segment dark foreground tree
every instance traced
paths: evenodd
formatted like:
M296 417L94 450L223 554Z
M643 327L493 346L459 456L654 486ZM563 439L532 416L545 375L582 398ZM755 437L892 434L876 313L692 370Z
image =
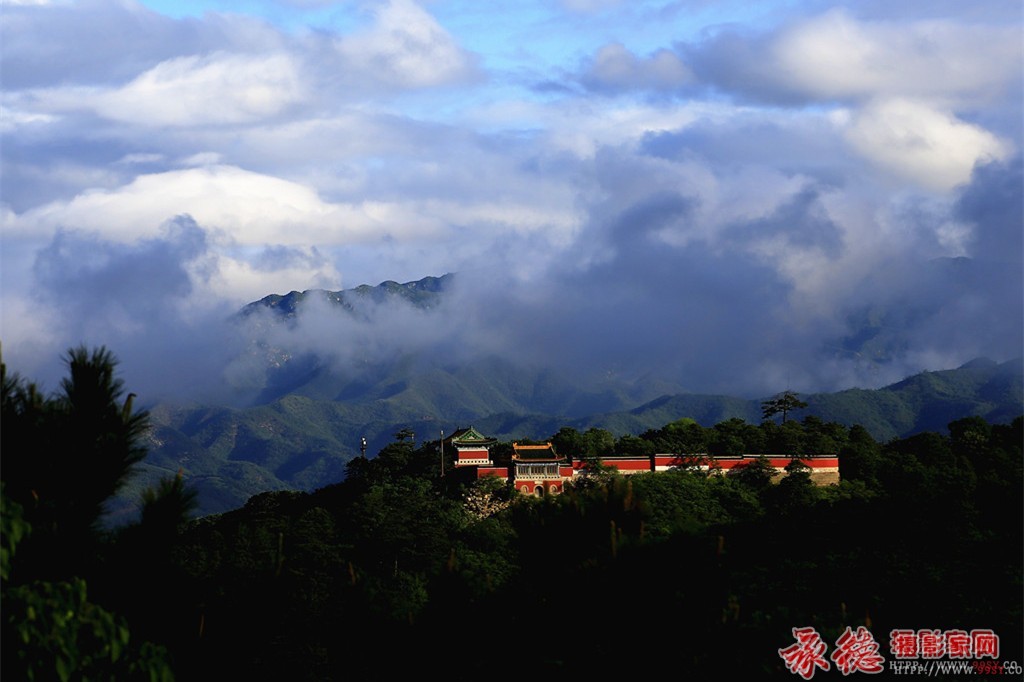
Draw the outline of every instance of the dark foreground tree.
M172 679L166 648L132 635L144 630L158 632L157 627L134 627L147 619L173 623L174 591L177 587L170 549L196 497L178 477L144 493L142 517L137 525L116 534L104 526L105 505L127 482L146 453L142 438L148 426L148 413L133 410L133 393L124 397L123 383L116 375L117 360L107 349L70 349L64 358L69 372L56 393L46 398L36 386L7 371L0 361L3 467L0 471L4 543L0 575L4 612L2 634L4 679Z
M102 679L149 680L153 682L169 682L174 679L165 648L134 637L125 619L91 601L85 580L77 577L64 581L35 581L12 585L10 581L19 543L32 535L32 528L24 520L21 506L8 499L0 486L0 512L3 534L3 552L0 558L0 575L4 605L0 638L4 653L1 667L4 679L31 680L77 680Z
M27 561L39 561L39 567L48 567L45 577L64 578L81 573L84 561L93 554L105 502L122 488L146 452L140 439L148 426L148 413L132 410L133 393L124 398L123 382L116 376L117 359L105 348L91 350L81 347L69 350L65 358L70 375L61 381L61 391L45 400L34 385L4 372L2 449L4 457L2 476L8 495L25 509L25 518L35 530L25 549Z

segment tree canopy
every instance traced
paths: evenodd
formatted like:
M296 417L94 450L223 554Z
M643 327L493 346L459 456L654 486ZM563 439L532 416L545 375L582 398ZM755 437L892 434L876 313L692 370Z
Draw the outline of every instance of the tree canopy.
M786 423L789 413L793 411L805 408L809 405L805 402L800 400L798 394L788 390L778 394L772 398L762 402L762 416L764 420L770 420L775 416L781 414L783 423Z
M498 479L478 481L461 469L440 474L439 442L420 442L401 432L375 455L350 461L346 479L316 490L263 492L232 512L188 520L191 499L185 478L172 477L143 497L140 519L119 530L67 521L47 510L57 464L36 465L11 449L14 445L58 462L67 454L47 453L40 443L63 443L82 457L109 458L120 465L100 466L104 480L84 484L88 500L124 482L140 444L132 410L104 354L85 353L83 360L104 365L71 376L86 385L46 398L25 381L4 375L3 533L0 558L4 603L4 647L4 675L14 679L78 677L304 680L393 679L437 666L448 680L493 677L495 652L540 631L549 645L531 647L522 664L531 676L543 679L632 676L639 665L664 666L701 680L719 677L724 660L739 678L790 677L776 652L792 640L791 628L811 623L831 642L847 627L866 627L884 647L895 627L990 628L1001 637L1000 659L1020 661L1024 630L1021 595L1023 418L1002 426L971 417L950 422L948 435L931 432L878 444L863 427L846 428L810 417L752 424L730 418L708 428L683 418L639 435L561 429L551 437L560 454L589 460L596 474L556 497L523 496ZM765 460L728 475L688 469L624 476L599 462L608 452L765 453L784 447L795 454L824 450L841 453L842 481L817 487L796 459L782 476ZM70 528L89 537L90 558L56 566L29 559L48 545L69 540ZM71 394L94 396L77 404L97 418L82 420L74 443L47 433L68 418ZM597 623L643 652L598 651L589 642ZM643 648L652 636L664 636L673 646ZM395 647L396 655L381 656L382 643Z
M102 525L105 503L126 484L147 452L141 441L148 426L147 412L133 410L133 394L124 395L123 383L116 375L117 360L107 349L70 349L64 358L69 372L56 394L46 398L36 385L8 372L0 360L3 467L0 471L3 523L3 673L12 679L135 679L168 680L173 677L166 648L134 637L121 607L139 594L139 582L158 581L172 570L170 549L195 499L179 476L143 493L141 519L116 534ZM135 607L152 608L161 600L145 600Z

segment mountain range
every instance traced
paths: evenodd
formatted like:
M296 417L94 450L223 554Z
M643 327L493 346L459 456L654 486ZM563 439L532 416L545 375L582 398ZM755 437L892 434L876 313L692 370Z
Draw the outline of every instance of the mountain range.
M532 367L489 355L449 364L408 354L361 364L358 372L342 373L314 353L296 355L263 341L252 351L265 365L265 385L248 406L158 404L150 408L149 454L131 488L123 492L113 516L129 514L139 491L161 477L181 471L198 491L201 515L240 507L252 494L277 489L313 489L342 480L347 462L360 454L361 439L366 437L371 456L403 428L411 429L419 440L433 440L468 424L499 440L548 438L562 427L607 429L616 435L637 434L687 416L706 427L734 417L759 424L762 398L686 393L680 386L649 375L628 382L614 376L598 376L584 382L549 367ZM846 425L861 424L879 441L926 431L942 431L950 421L973 414L1003 424L1024 412L1021 359L1002 363L980 358L955 369L920 373L886 387L801 395L808 405L796 418L811 415ZM453 274L404 283L390 282L341 291L309 291L269 296L246 306L237 314L241 320L259 319L259 325L297 325L300 307L314 300L356 316L371 314L377 307L396 302L426 311L439 305L454 278Z

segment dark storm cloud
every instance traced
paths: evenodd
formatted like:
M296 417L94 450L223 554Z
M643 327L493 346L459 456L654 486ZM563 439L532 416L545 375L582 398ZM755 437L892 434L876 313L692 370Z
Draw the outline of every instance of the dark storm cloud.
M979 260L1001 262L1019 266L1022 258L1022 234L1024 230L1024 207L1022 197L1024 178L1022 171L1022 156L1017 156L1008 162L987 164L976 168L971 181L955 206L955 217L974 226L974 238L971 250L972 255Z
M1002 361L1021 354L1021 269L972 259L938 258L937 226L954 218L987 222L989 236L1013 254L1020 254L1020 163L979 168L952 214L939 206L917 208L915 217L897 216L908 232L903 239L873 253L869 263L852 269L844 263L847 239L822 202L823 187L809 183L762 216L729 225L719 235L699 236L701 197L656 186L615 193L610 188L627 184L635 168L618 155L606 155L596 172L610 194L592 205L575 246L540 276L522 281L499 276L510 264L465 275L459 290L460 332L476 347L530 364L572 368L581 379L610 374L624 379L650 375L695 390L764 395L784 385L804 391L883 385L931 367L954 367L981 355ZM827 289L802 291L783 273L782 258L801 258L806 253L823 260ZM784 249L774 256L759 255L750 247L765 238L784 241ZM698 235L676 244L664 236L692 232Z
M1020 294L1022 284L1020 270L971 260L942 258L924 262L903 259L881 260L871 274L852 286L849 298L837 302L837 311L846 315L847 335L823 340L826 347L847 353L889 381L932 367L954 367L980 356L1001 361L1020 357L1023 345Z
M838 182L845 167L849 165L845 157L848 152L832 127L824 122L808 117L804 120L783 120L754 115L748 120L723 122L699 121L679 131L650 133L644 137L640 151L648 155L673 160L680 160L690 156L713 160L717 166L737 166L754 164L816 176L824 182Z
M719 250L703 240L682 248L669 245L660 236L661 231L685 229L693 217L696 200L687 194L654 188L627 201L606 200L594 205L576 250L570 250L528 277L517 277L546 246L541 236L510 241L507 249L496 248L481 267L458 273L449 299L434 311L424 312L399 304L364 311L355 318L311 298L299 312L298 321L288 328L260 323L259 330L266 345L285 350L292 357L314 354L348 378L370 369L370 364L409 355L428 365L454 366L489 355L530 367L557 368L585 385L606 377L630 381L649 376L703 390L746 390L772 383L757 367L781 341L795 350L799 341L787 331L785 306L790 287L774 270L739 250ZM621 179L612 154L603 160L605 181L615 186ZM242 360L232 370L239 382L244 373L258 383L259 367ZM587 254L590 262L579 262L576 254Z
M770 214L760 218L732 226L726 233L735 246L753 243L766 238L782 238L794 249L817 249L832 259L838 257L842 247L840 230L828 216L820 200L820 188L806 185L802 190L781 205Z
M697 219L694 212L699 200L676 193L654 191L618 208L603 203L592 212L593 229L607 245L607 257L586 270L556 273L548 286L558 293L558 304L547 325L556 329L565 362L619 371L626 376L653 373L685 385L710 390L746 390L765 381L756 367L780 344L796 342L787 338L787 299L791 288L771 265L760 262L743 249L724 248L700 238L678 247L658 236L662 230L686 232ZM715 356L714 368L706 360Z
M906 374L928 366L955 366L979 356L1002 360L1019 357L1024 347L1024 275L1021 268L1022 193L1021 162L1019 157L1008 163L995 163L977 168L970 184L963 189L949 217L961 220L974 228L975 241L968 258L930 257L935 249L922 237L922 248L888 256L881 254L865 278L852 282L847 296L836 302L839 313L847 315L848 337L831 342L856 351L860 357L882 365L891 364L896 374Z
M583 272L565 272L546 284L552 289L552 308L533 311L531 317L543 321L536 332L547 331L543 348L557 349L560 365L601 372L612 371L627 379L649 374L705 390L738 390L742 384L760 381L748 373L752 364L764 357L763 339L777 335L780 319L779 303L784 303L788 287L772 270L741 253L715 252L702 242L676 249L632 229L638 216L652 217L659 209L669 213L657 217L670 220L679 219L678 206L659 197L642 208L634 207L616 220L615 256ZM705 359L716 357L713 370Z
M788 302L792 287L774 268L743 249L729 248L706 238L694 238L681 245L666 241L666 234L686 234L696 229L700 198L666 180L645 187L643 177L635 177L640 166L618 153L599 154L594 172L609 195L590 206L585 224L573 248L565 251L541 275L525 280L495 276L503 270L515 272L514 262L461 275L456 293L462 331L476 348L535 366L551 366L573 371L581 382L609 375L627 381L649 376L696 390L745 392L774 389L779 349L783 347L795 358L813 347L816 339L795 334ZM791 218L803 207L813 214L813 200L808 199L787 211ZM791 229L821 229L814 219L804 220Z
M187 297L193 287L185 265L206 251L206 235L190 218L180 218L168 223L165 237L141 241L130 245L109 243L85 234L63 231L57 233L50 245L40 251L35 262L34 273L37 283L41 285L39 292L64 313L91 317L109 307L120 308L130 318L143 322L160 315L167 301Z
M688 64L700 83L737 96L742 100L789 106L799 106L812 102L813 98L797 91L780 79L769 56L770 37L760 33L755 33L736 27L724 27L704 43L694 44L680 43L674 46L681 60Z
M973 341L982 351L1004 358L1019 356L1024 348L1024 271L1022 267L1022 233L1024 229L1024 179L1021 156L1007 162L984 165L976 169L971 182L963 192L955 207L954 216L974 226L974 240L970 248L974 268L965 277L961 294L953 300L962 316L953 323L964 336L975 333ZM964 343L969 345L973 339L967 338Z
M56 312L60 338L70 347L82 343L111 348L121 361L126 380L146 402L168 397L201 399L215 394L227 398L220 378L225 365L241 348L237 334L227 323L228 310L218 303L202 310L189 300L194 281L210 271L205 260L210 256L207 233L190 218L181 216L166 224L163 236L129 245L111 243L93 235L67 230L59 232L47 247L38 252L33 269L33 291L38 301ZM64 349L52 348L55 355Z

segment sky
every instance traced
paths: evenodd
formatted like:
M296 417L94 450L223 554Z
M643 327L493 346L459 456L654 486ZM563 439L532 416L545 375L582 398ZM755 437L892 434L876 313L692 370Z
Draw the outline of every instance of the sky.
M1022 64L1022 6L1019 0L860 2L691 0L252 0L2 0L0 23L0 341L7 366L54 388L66 349L81 344L111 348L131 389L154 399L215 396L219 387L252 385L252 341L265 332L230 321L238 307L272 293L341 288L457 273L457 289L432 317L396 309L354 322L317 308L275 343L323 355L343 370L360 356L353 346L384 355L429 351L448 361L488 355L625 377L663 376L692 391L764 396L787 388L807 392L881 386L918 371L952 368L981 355L999 361L1022 356Z

